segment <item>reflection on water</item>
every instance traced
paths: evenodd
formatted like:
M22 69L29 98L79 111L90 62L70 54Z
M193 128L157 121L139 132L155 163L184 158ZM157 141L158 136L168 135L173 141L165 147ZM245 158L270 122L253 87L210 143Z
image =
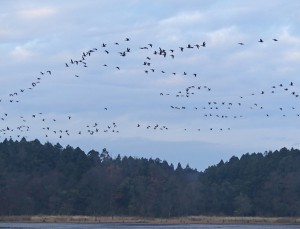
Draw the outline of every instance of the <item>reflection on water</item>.
M230 228L237 229L293 229L300 228L300 225L202 225L192 225L194 224L186 225L168 225L162 224L164 225L150 224L115 224L111 223L101 224L86 224L50 223L0 223L0 229L74 229L79 229L83 228L92 229L109 229L113 228L122 229L148 229L152 228L157 229L232 229Z

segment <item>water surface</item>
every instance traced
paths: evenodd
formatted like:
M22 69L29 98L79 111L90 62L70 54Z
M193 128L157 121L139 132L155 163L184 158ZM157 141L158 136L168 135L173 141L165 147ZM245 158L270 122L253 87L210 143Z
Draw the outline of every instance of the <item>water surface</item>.
M87 224L65 223L0 223L0 229L74 229L79 229L83 228L92 229L109 229L113 228L122 229L152 229L150 228L157 229L232 229L290 229L299 229L300 225L211 225L197 224L175 225L171 225L161 224L163 225L155 224L136 224L132 223L124 224L113 223L95 224Z

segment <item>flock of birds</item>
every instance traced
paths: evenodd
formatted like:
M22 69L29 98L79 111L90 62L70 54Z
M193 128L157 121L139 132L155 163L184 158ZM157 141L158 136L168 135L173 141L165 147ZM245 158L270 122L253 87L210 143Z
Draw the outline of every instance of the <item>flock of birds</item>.
M255 91L249 94L242 95L229 99L217 97L207 101L200 100L204 94L207 99L214 90L212 86L201 84L193 85L186 87L181 90L169 92L163 91L159 92L159 96L171 102L168 106L171 113L176 112L185 115L182 112L193 110L206 125L200 126L194 125L194 130L199 131L229 131L233 128L229 126L209 126L210 119L217 120L241 119L246 117L251 111L256 112L267 118L277 115L284 117L291 115L300 117L300 113L296 105L289 108L287 104L278 106L275 111L268 109L268 105L261 98L278 94L289 97L299 98L299 95L295 88L294 83L290 81L271 86L263 90ZM140 73L148 77L152 75L159 77L190 77L194 80L200 78L200 74L196 72L183 71L181 72L164 69L156 67L154 63L162 63L162 60L168 58L172 61L182 54L189 51L198 52L202 49L208 49L209 45L206 41L196 44L189 44L172 48L167 48L157 47L151 43L145 45L134 49L130 46L131 42L131 38L125 38L122 42L103 43L96 47L83 52L79 58L71 58L68 62L62 63L66 71L72 68L86 68L90 67L90 59L97 54L101 56L101 68L113 71L121 71L123 68L122 64L125 60L120 61L120 66L113 63L105 62L105 58L112 54L117 55L121 58L125 58L130 55L139 54L145 54L144 58L138 64ZM74 126L73 119L77 118L70 114L56 117L41 112L33 113L29 115L20 115L16 117L4 111L0 117L0 136L14 138L26 137L34 129L38 129L39 133L48 138L56 138L60 139L65 137L72 136L92 135L109 133L118 134L121 130L116 122L103 123L103 120L99 120L74 128L61 128L65 125ZM39 72L37 77L29 83L27 87L20 88L5 95L0 99L1 103L13 104L22 102L22 94L27 93L38 88L45 78L55 77L55 69L48 69ZM172 127L166 124L137 121L133 128L148 130L172 131ZM17 125L7 125L6 121L11 118ZM110 112L110 107L103 105L102 112ZM73 75L74 79L84 77L79 72ZM197 104L185 102L192 98ZM238 42L237 45L244 46L244 42ZM266 42L260 38L257 42L260 43ZM273 38L271 42L278 42L278 39ZM185 132L192 129L187 128L182 128Z

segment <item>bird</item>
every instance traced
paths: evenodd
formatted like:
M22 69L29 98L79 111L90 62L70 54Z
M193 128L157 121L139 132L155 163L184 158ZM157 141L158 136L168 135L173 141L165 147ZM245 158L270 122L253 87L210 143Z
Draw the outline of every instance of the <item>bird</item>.
M184 45L179 47L179 50L167 48L160 47L156 50L148 51L147 49L153 48L152 42L140 48L144 50L140 52L145 52L144 58L146 61L144 62L145 70L144 68L145 73L164 73L168 72L174 75L181 75L177 71L172 72L167 70L168 68L161 70L154 68L148 68L148 66L156 66L156 58L160 58L162 56L172 58L177 57L178 52L190 50L190 52L194 52L193 50L199 49L201 47L206 47L206 42L201 43L193 45L189 44ZM245 107L247 95L243 96L239 96L239 98L243 98L243 102L232 101L214 102L210 102L209 106L203 107L203 110L208 110L212 113L207 113L205 117L212 119L215 118L234 118L236 119L244 116L237 114L232 114L228 115L216 112L220 112L228 107L228 109L232 109L232 113L236 107L247 108ZM194 96L199 92L203 93L211 90L211 87L205 86L191 86L184 89L180 92L172 94L165 92L161 92L162 98L168 95L174 95L174 97L181 99L189 99ZM65 67L73 67L73 63L81 67L86 67L90 64L89 59L98 48L92 48L81 53L78 59L73 58L69 61L65 63ZM197 106L191 105L190 107L186 104L182 104L175 106L171 106L175 113L177 109L178 110L189 110L189 108L195 112L202 112L202 105ZM296 91L296 88L292 90L290 87L294 86L294 82L284 83L279 85L285 91L289 91L287 95L299 96ZM42 84L47 81L42 81L44 75L51 74L55 72L49 70L45 71L41 71L40 74L43 75L30 84L34 87L28 89L35 89L38 83ZM265 94L264 98L267 98L268 94L274 93L278 92L279 87L277 85L272 87L270 91L263 89L258 89L258 93L253 93L250 95L257 95L261 90L261 94ZM121 50L116 50L115 54L121 54L117 56L125 57L129 56L128 52L132 50L130 48L125 46L125 49ZM113 133L118 133L118 131L115 124L108 124L104 131L105 132ZM92 135L102 131L99 127L96 128L97 125L91 124L88 132ZM14 103L20 101L15 99L15 97L19 97L25 94L17 93L11 93L7 95L14 99L7 100ZM261 106L260 101L256 101L255 105L252 104L251 110L252 109L257 111L262 109L266 110L266 107ZM163 130L168 129L157 124L155 125L151 125L151 129ZM104 48L101 52L113 55L115 51L112 51L108 48ZM68 131L64 132L61 130L54 130L58 133L61 132L60 138L70 134ZM106 64L100 63L100 65L105 66L107 70L115 68L120 70L120 67L115 67L109 68ZM183 72L183 75L186 76L191 75L186 72L190 71L187 69L182 69L181 72ZM37 118L34 120L38 121L42 121L46 124L48 120L42 117L41 116L41 120ZM214 127L214 130L226 130L226 127ZM112 44L117 45L122 48L122 42L113 42ZM265 117L272 116L271 113L267 113L268 111L262 114ZM18 127L17 130L21 131L26 130L26 127ZM20 89L20 92L27 92L27 88L25 89ZM283 111L280 116L286 117L290 116L287 114L282 115ZM107 47L108 45L103 42L102 47ZM24 122L29 121L21 117L20 123L23 119ZM297 107L295 106L290 109L296 111ZM43 130L47 131L50 128L43 127ZM86 131L81 131L77 134L84 134ZM257 41L261 43L264 42L261 38ZM74 72L75 77L79 77L78 73ZM238 45L244 45L243 41L238 43ZM195 92L193 89L199 89L203 90ZM197 73L194 73L191 76L197 77ZM6 118L2 117L1 120L6 122ZM125 41L129 42L130 38L125 38ZM270 41L278 41L275 37ZM10 125L8 130L12 131L13 129ZM67 116L66 119L71 119L71 116ZM141 127L140 122L136 127ZM32 116L33 118L38 116L38 114ZM51 131L56 128L51 127ZM135 54L132 51L130 55ZM153 54L158 56L153 57ZM108 110L105 107L104 110ZM54 118L53 121L57 121ZM203 115L201 113L201 118ZM198 130L200 131L200 127ZM0 132L2 132L1 128ZM297 115L300 116L300 114ZM51 120L51 118L48 119ZM182 70L187 70L183 71Z

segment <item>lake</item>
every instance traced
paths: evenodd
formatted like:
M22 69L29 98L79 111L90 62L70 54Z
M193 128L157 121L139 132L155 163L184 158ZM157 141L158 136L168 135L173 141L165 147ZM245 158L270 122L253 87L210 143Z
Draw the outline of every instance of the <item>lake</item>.
M122 229L148 229L152 228L157 229L232 229L230 228L237 229L296 229L300 228L300 225L210 225L198 224L176 225L168 225L162 224L164 225L152 224L116 224L112 223L100 224L83 224L61 223L0 223L0 229L74 229L79 229L83 228L92 229L109 229L113 228Z

